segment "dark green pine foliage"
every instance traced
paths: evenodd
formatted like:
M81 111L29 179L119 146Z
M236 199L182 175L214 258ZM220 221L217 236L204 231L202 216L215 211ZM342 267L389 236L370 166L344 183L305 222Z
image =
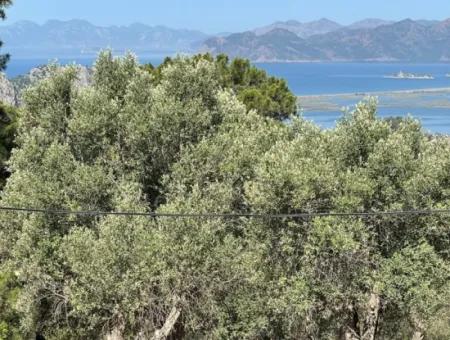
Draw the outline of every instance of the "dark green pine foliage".
M0 19L4 20L6 17L5 8L11 5L12 4L12 0L0 0ZM4 70L9 59L9 54L3 54L5 55L0 55L0 70ZM4 42L0 41L0 47L2 47L3 43Z
M16 113L15 109L0 102L0 190L2 189L9 174L6 167L6 163L9 158L13 143L16 125L15 123ZM5 12L5 8L12 4L12 0L0 0L0 18L4 20L6 16ZM0 55L0 71L5 69L10 56L6 54L4 55ZM0 40L0 48L3 44Z
M232 89L240 101L244 103L249 110L256 110L261 116L282 120L291 118L296 114L298 109L296 96L289 89L285 80L269 76L264 70L259 69L252 65L248 59L237 58L230 60L228 56L223 54L218 54L215 58L209 54L198 54L191 58L193 65L202 59L213 62L219 74L219 81L222 88ZM143 68L153 74L155 83L160 83L162 76L162 71L174 61L170 58L166 58L160 66L156 67L150 64L143 65Z
M4 185L9 174L6 164L9 157L12 149L14 145L14 137L16 129L16 123L17 109L0 103L0 191Z

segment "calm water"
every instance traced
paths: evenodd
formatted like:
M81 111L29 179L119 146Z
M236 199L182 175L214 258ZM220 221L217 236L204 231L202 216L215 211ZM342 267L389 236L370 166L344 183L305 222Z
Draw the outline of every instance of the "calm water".
M450 64L413 64L391 63L291 63L287 64L277 63L262 63L257 65L262 67L270 74L278 76L287 80L292 91L298 95L320 94L351 93L401 90L431 88L450 87L450 78L445 77L446 73L450 73ZM430 80L389 79L382 76L397 73L400 71L419 74L428 74L433 75L436 79Z
M378 110L378 116L384 118L396 116L403 116L410 115L420 120L425 130L435 133L450 134L450 110L437 108L435 109L423 109L407 108L403 109L395 108L382 108ZM302 116L305 118L313 121L320 126L324 128L331 128L336 125L336 121L342 117L342 112L303 112Z
M286 79L292 91L297 95L348 93L409 90L417 89L450 87L450 78L444 76L450 72L450 64L413 64L391 63L258 63L257 66L266 70L269 74ZM379 109L379 115L383 117L392 116L402 116L409 114L420 119L427 130L443 133L450 133L450 109L420 108L415 108L413 103L407 106L394 108L384 107ZM6 72L10 78L27 72L33 67L47 63L48 59L12 59ZM342 114L338 112L303 112L303 116L314 121L324 128L334 127L335 122ZM435 76L434 80L411 80L389 79L383 78L383 76L401 71L421 74L429 74ZM75 59L59 59L60 64L65 64L74 62L88 66L92 65L93 58L79 58ZM162 61L162 56L141 58L141 62L151 62L156 65Z
M47 64L56 60L56 59L39 58L33 59L18 59L12 58L8 64L7 68L5 72L9 78L14 77L22 75L28 72L33 68L38 66ZM78 58L60 58L57 60L59 64L65 65L74 63L86 66L91 66L96 59L92 57L80 57ZM142 63L146 63L150 62L155 65L159 65L162 61L164 57L160 56L152 56L148 57L139 58Z
M286 79L292 91L298 95L349 93L357 93L380 92L434 88L450 88L450 79L445 75L450 73L450 64L413 64L391 63L294 63L290 64L272 63L258 64L270 74ZM381 117L400 116L411 115L421 121L425 129L432 132L450 134L450 109L423 107L423 103L419 108L418 103L410 102L403 107L396 105L396 107L380 107L377 114ZM315 122L324 128L331 128L342 115L341 111L329 112L306 112L302 116ZM400 71L419 74L428 74L433 75L435 79L428 80L388 79L383 76L396 73ZM448 95L440 98L432 98L430 94L430 99L447 99ZM337 103L347 106L356 103ZM384 100L379 97L380 103Z

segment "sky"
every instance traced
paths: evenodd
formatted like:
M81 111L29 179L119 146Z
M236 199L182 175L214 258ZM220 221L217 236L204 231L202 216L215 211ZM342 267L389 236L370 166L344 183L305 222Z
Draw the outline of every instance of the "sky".
M450 0L444 0L261 0L129 0L123 1L109 0L13 0L14 5L7 10L8 19L4 24L12 23L22 20L29 20L42 23L50 19L66 20L73 19L85 19L95 24L104 26L115 25L126 25L137 22L152 25L164 25L175 28L184 28L200 30L208 33L231 32L242 31L269 24L275 21L295 19L301 21L310 21L325 17L346 24L365 18L380 18L390 20L400 20L405 18L420 19L443 19L450 16Z

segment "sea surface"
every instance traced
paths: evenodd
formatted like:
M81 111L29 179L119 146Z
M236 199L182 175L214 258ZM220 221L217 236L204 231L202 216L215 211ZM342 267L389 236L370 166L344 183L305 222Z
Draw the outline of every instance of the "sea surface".
M53 62L57 62L59 64L64 65L76 63L85 66L92 66L95 61L95 57L82 57L66 58L68 57L60 58L29 58L25 59L21 58L15 58L13 56L7 66L5 73L10 78L25 74L33 68ZM150 56L148 57L144 57L139 59L141 63L146 63L150 62L155 65L159 65L165 57L159 56Z
M262 68L272 75L286 79L291 90L298 96L340 94L375 94L379 92L383 92L439 88L450 88L450 78L445 75L450 73L450 63L434 64L377 63L257 63L258 67ZM412 115L421 121L425 129L433 132L450 134L450 107L426 107L415 103L412 98L404 107L397 105L380 105L379 112L380 117ZM333 127L338 119L343 115L339 109L330 110L329 108L323 110L317 109L309 111L305 110L301 114L306 118L312 120L324 128ZM13 59L9 64L6 73L9 78L28 72L31 68L48 63L48 59ZM392 79L383 77L387 75L398 73L400 71L418 74L431 74L435 79L430 80ZM61 64L69 64L73 62L87 66L91 66L94 60L91 56L84 58L66 58L57 60ZM164 59L160 56L140 57L141 62L150 62L156 66ZM346 102L344 106L352 106L357 102Z
M364 94L377 96L380 104L378 111L379 117L403 116L410 115L420 120L425 130L435 133L450 134L450 106L442 105L423 105L427 101L445 101L449 102L450 90L446 93L441 93L437 95L430 93L427 98L402 95L400 92L397 96L397 102L390 97L388 101L384 95L377 95L380 93L426 89L445 88L450 88L450 77L445 76L450 73L450 64L416 64L394 63L262 63L257 66L264 68L269 74L286 79L292 91L298 96L341 94ZM305 118L313 121L324 128L332 128L343 114L341 109L303 110L302 114ZM400 71L417 74L428 74L434 76L433 80L415 79L399 79L385 78L385 76L398 73ZM340 97L336 95L334 104L341 104L341 108L354 106L358 101L342 101Z
M378 92L433 88L450 87L450 78L446 78L446 74L450 73L450 63L446 64L415 64L393 63L262 63L257 65L264 69L270 74L283 78L287 80L292 91L298 95L325 94L347 93ZM398 73L400 71L418 74L429 74L436 78L432 80L406 79L396 79L384 78L384 76Z

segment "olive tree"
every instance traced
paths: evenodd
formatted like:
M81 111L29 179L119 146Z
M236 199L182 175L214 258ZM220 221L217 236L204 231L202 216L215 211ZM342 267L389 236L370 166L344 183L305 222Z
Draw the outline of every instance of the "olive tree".
M82 88L77 85L77 73L73 67L54 68L52 76L31 87L24 96L25 106L19 120L17 146L10 161L11 174L1 198L1 205L57 210L134 212L142 215L0 213L0 258L2 270L11 274L18 287L13 305L25 336L37 332L50 339L114 338L119 339L209 338L372 339L436 336L439 316L448 316L449 280L449 219L443 214L383 214L383 211L449 209L450 142L446 138L426 136L417 121L407 117L394 126L376 117L376 103L370 99L343 116L334 129L324 130L296 116L286 122L246 104L234 87L224 87L221 78L228 60L210 60L206 57L169 59L157 74L142 67L132 55L116 59L107 51L96 61L92 85ZM229 73L239 83L239 72ZM144 215L155 210L160 216ZM245 66L236 61L235 70ZM347 215L356 212L373 214Z

